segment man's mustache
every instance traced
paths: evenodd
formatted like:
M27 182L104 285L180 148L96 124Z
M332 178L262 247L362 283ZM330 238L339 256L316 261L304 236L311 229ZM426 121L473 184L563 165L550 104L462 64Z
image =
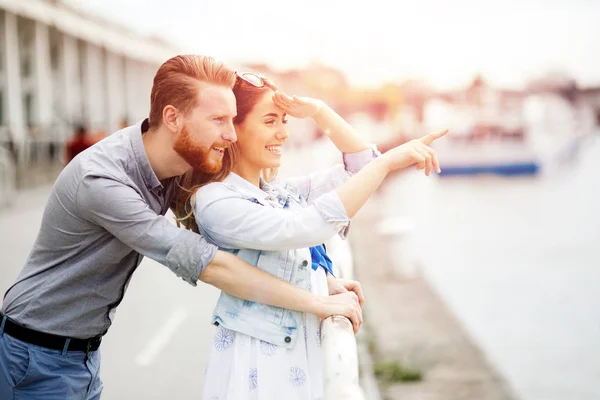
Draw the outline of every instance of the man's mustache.
M216 143L211 147L217 147L227 149L231 146L232 143L230 142L218 142L220 143Z

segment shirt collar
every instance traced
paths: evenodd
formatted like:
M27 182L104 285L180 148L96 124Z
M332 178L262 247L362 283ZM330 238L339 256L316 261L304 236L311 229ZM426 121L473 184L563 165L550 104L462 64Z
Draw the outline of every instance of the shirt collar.
M129 135L135 161L138 167L145 185L149 191L163 187L152 168L148 159L144 146L142 138L142 134L147 131L149 127L147 118L130 127L129 127L131 134Z
M233 185L238 188L251 193L256 196L261 196L261 198L267 197L267 193L260 188L254 185L240 176L233 172L230 172L226 178L224 179L224 183ZM263 185L263 181L261 178L261 188Z

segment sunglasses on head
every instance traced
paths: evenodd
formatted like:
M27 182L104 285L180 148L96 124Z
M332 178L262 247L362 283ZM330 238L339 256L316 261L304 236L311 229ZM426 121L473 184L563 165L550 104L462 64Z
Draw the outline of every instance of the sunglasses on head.
M267 78L261 75L249 72L240 73L236 72L236 76L240 79L249 84L255 87L260 88L265 86L273 88L273 83L269 82Z

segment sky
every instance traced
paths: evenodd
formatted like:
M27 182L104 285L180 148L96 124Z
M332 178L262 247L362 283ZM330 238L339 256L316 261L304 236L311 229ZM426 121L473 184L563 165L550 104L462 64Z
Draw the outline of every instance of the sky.
M600 0L414 0L409 2L393 0L304 0L300 1L270 0L237 1L229 0L64 0L80 9L108 18L142 33L161 37L180 46L183 51L212 55L224 61L245 62L265 62L279 69L302 67L314 61L343 70L353 84L366 87L375 87L387 82L422 79L439 88L456 88L468 84L476 73L480 73L493 85L518 89L530 79L550 73L562 72L574 77L581 86L600 85Z

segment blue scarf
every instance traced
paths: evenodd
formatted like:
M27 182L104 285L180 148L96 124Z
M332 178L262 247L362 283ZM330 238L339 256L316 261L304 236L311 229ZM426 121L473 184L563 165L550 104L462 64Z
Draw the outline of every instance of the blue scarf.
M332 269L332 262L326 253L325 245L321 244L322 245L310 247L310 251L312 260L312 266L313 270L317 270L319 266L323 267L327 272L334 276Z

